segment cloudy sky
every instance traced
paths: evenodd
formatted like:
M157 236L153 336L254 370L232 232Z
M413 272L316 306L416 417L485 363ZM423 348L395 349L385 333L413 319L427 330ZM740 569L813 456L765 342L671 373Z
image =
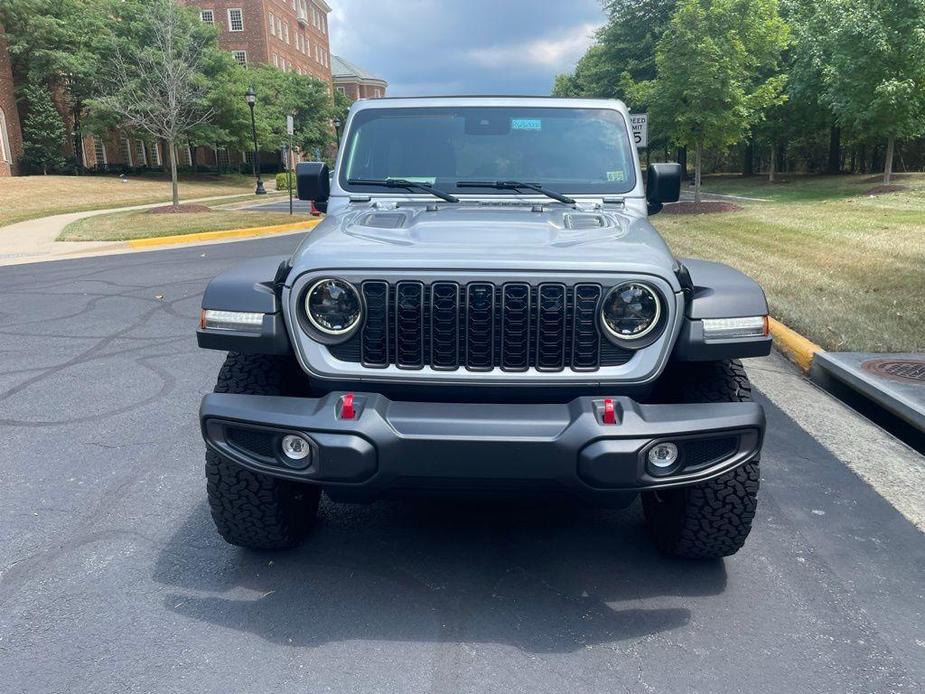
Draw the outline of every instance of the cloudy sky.
M572 0L554 2L546 0L329 0L334 12L330 15L331 51L389 82L389 95L396 96L444 94L550 94L555 74L571 69L587 47L592 33L604 20L598 0Z

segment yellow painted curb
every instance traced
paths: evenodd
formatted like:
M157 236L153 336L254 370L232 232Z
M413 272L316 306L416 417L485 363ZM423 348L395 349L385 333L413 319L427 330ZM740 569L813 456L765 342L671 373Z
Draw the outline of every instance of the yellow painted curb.
M167 245L194 243L205 241L254 237L300 230L308 230L313 228L321 221L316 219L289 224L197 233L127 240L128 247L135 249Z
M775 345L800 367L806 374L810 371L815 354L824 351L821 347L773 318L769 317L769 329Z

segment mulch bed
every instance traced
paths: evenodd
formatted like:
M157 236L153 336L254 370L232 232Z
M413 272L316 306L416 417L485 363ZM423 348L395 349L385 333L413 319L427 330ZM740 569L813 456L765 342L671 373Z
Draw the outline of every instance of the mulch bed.
M877 184L883 182L883 174L881 173L857 181L856 184ZM892 181L906 180L910 177L908 174L898 173L893 173L891 177Z
M871 188L865 192L866 195L873 196L886 194L900 191L908 189L908 186L893 184L888 185L881 185Z
M729 202L713 201L703 201L699 203L691 202L682 202L665 205L663 212L667 214L683 215L721 213L736 212L741 211L745 208Z
M197 213L210 212L211 208L203 205L195 204L181 204L177 206L170 205L153 208L148 211L149 214L176 214Z

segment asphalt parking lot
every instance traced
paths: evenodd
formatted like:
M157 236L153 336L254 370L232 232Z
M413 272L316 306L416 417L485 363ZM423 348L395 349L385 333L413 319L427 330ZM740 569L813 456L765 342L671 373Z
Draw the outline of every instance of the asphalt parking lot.
M779 356L749 363L769 417L759 512L751 539L740 554L721 562L685 562L661 557L644 536L639 506L618 512L545 505L450 502L379 503L366 507L323 505L321 523L304 547L289 553L253 553L225 545L213 530L206 505L196 407L212 386L222 355L197 350L194 331L201 291L210 278L239 259L289 251L298 239L292 235L256 241L0 268L0 692L743 692L917 692L925 688L925 537L911 520L921 508L912 483L925 467L921 458L813 389Z

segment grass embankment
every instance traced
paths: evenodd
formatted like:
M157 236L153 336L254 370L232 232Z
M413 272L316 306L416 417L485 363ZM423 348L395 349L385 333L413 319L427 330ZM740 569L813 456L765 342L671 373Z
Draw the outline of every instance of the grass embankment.
M271 213L215 210L180 214L154 214L146 210L97 215L76 221L68 225L59 237L58 241L117 241L206 232L287 224L309 219L303 215L291 216L287 213Z
M26 176L5 178L0 183L0 227L21 221L58 214L165 202L169 202L171 195L169 178L149 176L131 177L124 183L116 176ZM252 193L254 184L251 178L240 175L185 177L180 179L180 192L182 200Z
M757 280L767 292L772 315L829 350L888 352L925 351L925 174L901 175L895 183L906 188L898 192L874 196L864 194L880 183L875 176L803 177L772 185L757 178L707 178L706 191L766 199L770 202L740 202L744 210L732 213L683 216L659 215L652 220L677 255L715 260L733 265Z

